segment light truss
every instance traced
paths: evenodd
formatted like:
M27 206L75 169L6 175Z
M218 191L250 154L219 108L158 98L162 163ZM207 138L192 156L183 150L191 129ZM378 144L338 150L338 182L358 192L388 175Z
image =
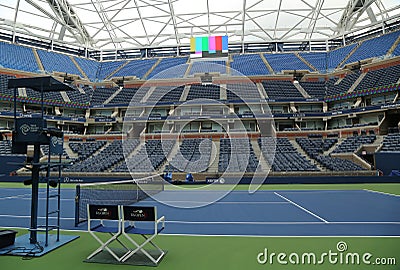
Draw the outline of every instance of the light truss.
M132 48L145 48L157 46L178 46L189 43L190 36L213 35L228 35L230 42L243 44L254 42L282 42L294 40L315 41L325 40L335 36L339 36L355 29L359 29L400 15L400 5L386 0L240 0L221 1L201 0L46 0L0 0L0 30L11 30L13 35L20 34L60 41L80 47L101 50ZM13 10L14 16L10 17L6 13ZM28 20L23 19L28 16Z

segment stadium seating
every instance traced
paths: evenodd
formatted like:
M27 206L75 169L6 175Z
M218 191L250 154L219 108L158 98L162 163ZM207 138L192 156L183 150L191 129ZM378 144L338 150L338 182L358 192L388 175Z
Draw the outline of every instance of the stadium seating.
M0 93L4 95L13 96L14 96L14 90L12 89L8 89L8 79L13 78L15 78L15 76L0 74Z
M238 83L236 84L227 84L227 100L259 100L261 97L256 85L252 83L247 84L243 83Z
M388 85L390 84L397 83L400 77L400 65L396 65L389 67L380 69L367 72L365 76L357 86L355 90L361 90L375 87Z
M128 61L108 61L106 62L101 62L99 66L99 68L97 72L97 78L100 82L101 81L107 78L114 72Z
M280 138L272 139L275 141L276 145L275 151L271 150L271 138L266 137L262 137L258 139L258 143L266 161L270 163L271 161L271 154L275 152L275 157L272 166L272 170L276 172L306 171L319 171L316 165L312 164L310 160L309 160L298 152L291 143L288 138Z
M302 57L313 66L321 73L326 73L328 68L328 64L327 60L328 56L327 53L323 52L308 52L306 53L300 53L298 54Z
M36 59L33 52L33 49L28 47L20 46L3 42L0 42L0 67L1 67L23 71L32 72L36 73L40 72Z
M291 53L284 53L280 54L264 54L265 57L268 62L271 66L275 73L279 73L283 70L311 70L309 66L308 66L298 58L295 54Z
M137 92L139 88L123 88L117 95L113 97L113 99L108 103L111 104L129 104L133 97L135 96L135 97L134 101L136 101L140 102L143 97L143 96L138 94L136 97L135 95Z
M399 152L400 150L400 133L391 133L384 137L383 144L380 150L380 151L385 152Z
M151 95L147 100L147 102L177 102L180 100L182 93L184 89L184 86L173 87L165 86L160 86L155 89Z
M237 71L232 73L232 70L231 73L233 75L238 72L246 76L262 75L266 75L270 74L270 73L265 64L261 58L262 57L258 54L246 54L242 55L235 55L231 58L233 58L233 62L231 64L231 69L233 69Z
M321 99L325 97L327 89L326 88L326 82L324 81L312 81L310 82L300 82L300 84L307 93L312 97Z
M139 144L139 140L126 140L123 148L121 140L115 140L110 143L103 148L100 152L94 155L91 155L87 158L79 162L74 163L68 170L74 172L102 172L110 170L114 165L124 160L124 151L128 154L136 148Z
M191 68L189 72L189 75L193 75L197 73L210 73L215 72L223 74L226 74L226 62L224 61L199 61L193 63Z
M216 85L209 85L193 84L191 86L187 97L186 100L203 99L210 99L219 100L220 98L220 86Z
M6 155L11 154L11 141L7 140L3 141L0 141L0 155Z
M327 81L327 95L329 96L347 92L361 74L360 71L356 71L349 73L340 81L336 80L337 79L332 78Z
M135 76L138 78L142 79L144 76L157 61L157 59L147 59L143 60L132 60L122 68L116 72L113 76L114 77Z
M59 101L64 103L64 100L60 92L44 92L43 95L44 100L52 100ZM41 99L41 93L37 91L35 91L29 88L26 88L26 93L28 97L34 97L40 99Z
M164 172L184 172L188 173L199 172L205 172L208 168L210 160L212 149L212 144L211 139L184 139L180 146L180 151L174 156L169 164L165 168Z
M111 171L116 172L153 172L158 169L163 164L172 148L176 141L170 140L163 140L161 143L161 140L146 140L145 144L141 144L139 150L135 154L130 156L123 162L116 167ZM129 170L127 165L127 164L129 164Z
M188 67L187 63L188 59L187 57L177 57L175 58L163 58L149 75L147 79L155 78L160 79L179 78L183 78L184 75Z
M102 147L106 144L106 141L99 141L79 142L73 142L69 141L69 146L73 152L77 154L78 156L76 160L77 161L81 161L87 159Z
M271 99L302 99L304 98L302 94L296 88L291 81L276 81L270 80L272 81L263 81L262 83L267 94L270 100Z
M356 164L349 160L338 158L325 155L320 155L316 157L316 160L326 168L333 171L356 171L365 170L365 169Z
M355 48L357 44L352 44L347 46L346 46L336 49L329 51L327 56L327 60L328 72L332 71L338 67L339 65L351 51Z
M383 35L379 37L374 38L363 41L354 53L346 60L344 64L351 63L370 58L376 57L380 57L385 56L398 37L400 32L398 31Z
M219 172L256 172L258 165L258 160L251 145L250 140L246 138L232 138L228 139L222 138L220 141L220 147L218 169Z
M350 153L356 151L361 145L365 144L369 144L373 143L376 139L376 135L361 135L359 136L354 136L346 138L343 142L338 145L333 152L334 153Z
M41 150L43 156L48 156L49 152L49 145L42 145L40 146ZM64 148L62 156L62 158L69 159L70 159L70 158L65 149L66 148ZM56 169L56 167L53 168Z
M400 43L399 43L394 50L392 54L394 56L399 56L400 54Z
M48 51L40 50L38 48L37 52L44 67L45 71L51 73L55 71L57 72L61 72L75 75L79 75L81 78L85 78L84 77L76 66L68 55L57 53L50 51Z
M83 71L91 81L97 81L97 73L99 69L100 65L100 63L94 60L78 57L74 57L75 60Z
M84 87L82 87L82 91L84 92L81 92L77 89L73 90L75 91L70 91L66 92L69 98L72 102L87 103L89 103L94 91L92 87L88 86Z
M99 87L94 90L92 97L90 101L91 105L100 105L104 103L107 99L111 97L111 95L115 93L118 89L119 88L105 88Z
M295 139L302 149L306 152L308 156L314 159L319 155L330 149L333 145L337 143L338 139L336 138L325 138L327 139L317 138L299 137Z

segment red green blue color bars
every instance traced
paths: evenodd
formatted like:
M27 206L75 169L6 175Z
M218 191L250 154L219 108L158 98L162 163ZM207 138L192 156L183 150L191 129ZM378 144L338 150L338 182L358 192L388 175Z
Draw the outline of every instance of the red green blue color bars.
M228 52L228 36L209 36L207 37L191 37L190 42L190 47L191 57L217 57L226 56Z

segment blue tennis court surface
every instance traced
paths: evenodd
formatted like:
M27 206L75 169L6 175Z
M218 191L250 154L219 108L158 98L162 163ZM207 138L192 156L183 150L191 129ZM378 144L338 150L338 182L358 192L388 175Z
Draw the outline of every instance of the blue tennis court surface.
M156 205L158 209L158 215L166 216L166 225L165 234L222 235L254 235L277 236L400 236L400 196L365 190L312 190L284 191L258 191L252 195L245 191L233 191L219 201L206 206L194 208L178 208L165 205L151 199L143 200L139 205ZM30 189L20 188L2 188L0 192L0 227L17 227L28 228L30 221ZM156 195L157 199L171 204L178 203L187 207L202 205L213 191L204 191L189 190L185 191L164 191ZM74 227L74 219L75 189L62 189L61 225L63 229L73 229L86 230L86 224L82 224L78 228ZM40 190L41 196L39 203L39 223L44 223L45 190Z

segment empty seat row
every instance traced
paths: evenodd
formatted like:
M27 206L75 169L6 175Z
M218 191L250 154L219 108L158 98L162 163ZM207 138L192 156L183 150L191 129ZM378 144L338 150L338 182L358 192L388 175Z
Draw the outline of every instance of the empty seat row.
M208 169L212 150L212 143L211 139L184 139L180 145L178 153L174 156L170 162L165 168L164 172L184 172L189 173L200 172L204 172Z
M343 142L338 145L333 152L334 153L350 153L356 151L361 145L365 144L369 144L373 143L376 139L376 135L361 135L359 136L354 136L346 138Z

